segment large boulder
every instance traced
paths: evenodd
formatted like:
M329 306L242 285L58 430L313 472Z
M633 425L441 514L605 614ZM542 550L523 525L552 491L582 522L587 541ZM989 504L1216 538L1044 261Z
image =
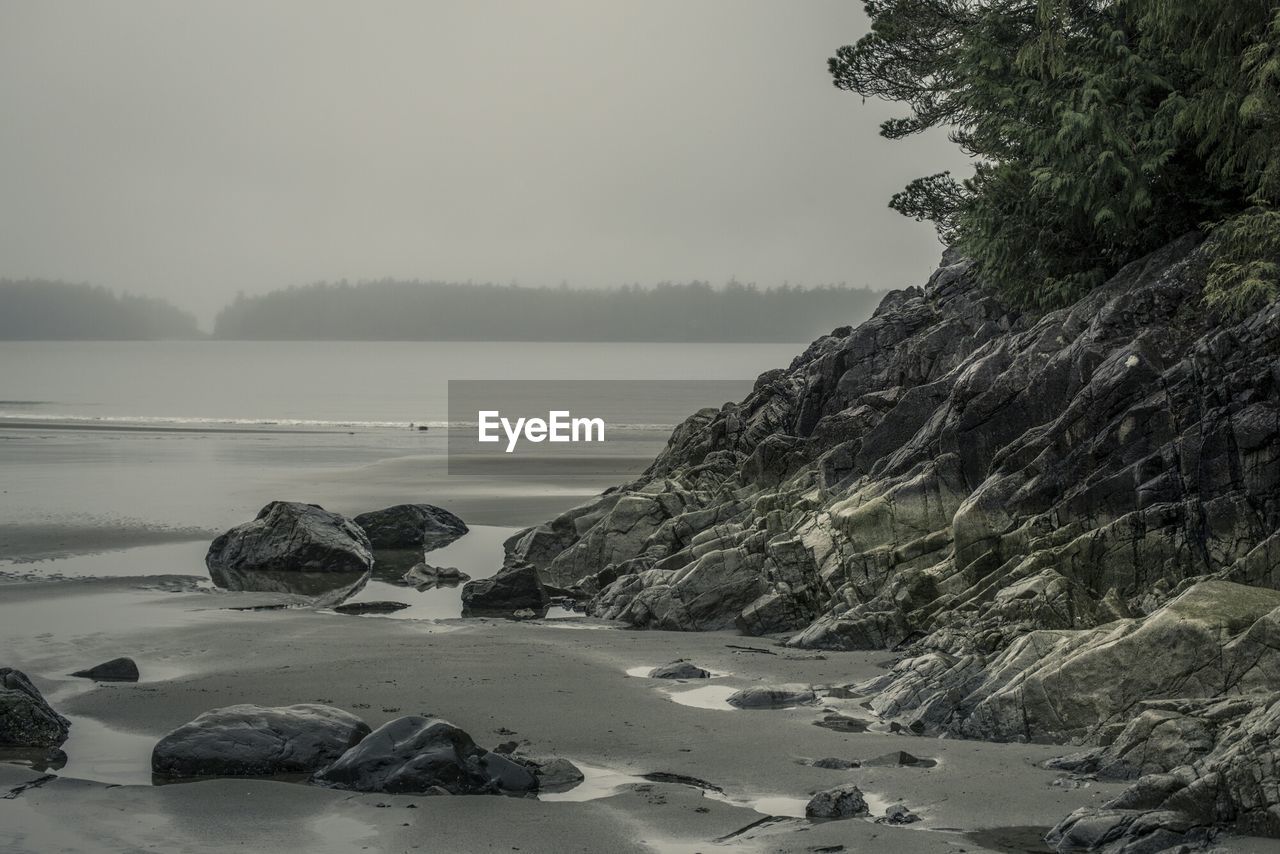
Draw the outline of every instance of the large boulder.
M343 710L316 704L302 704L283 707L268 707L240 704L208 711L163 737L154 747L151 760L153 773L171 777L228 776L254 776L311 774L330 764L371 732L370 727L358 717Z
M468 532L468 527L460 518L445 509L428 504L402 504L375 511L358 514L353 520L366 534L373 549L384 550L436 548L454 540Z
M534 772L506 756L479 748L466 732L444 720L405 715L384 724L313 777L316 782L339 788L365 792L418 793L440 788L454 794L524 792L536 789L538 782Z
M28 747L55 747L62 744L68 737L70 722L52 709L35 686L23 672L9 667L0 667L0 745Z
M341 515L329 512L316 505L277 501L264 506L253 521L235 527L216 538L211 544L206 557L206 564L215 581L219 572L229 569L232 573L255 572L313 572L363 574L372 569L373 557L369 541L362 529Z
M549 606L550 596L537 571L532 565L523 564L505 567L490 578L470 581L463 586L461 596L465 614L475 615L494 614L510 614L523 609L529 609L539 612L543 611Z

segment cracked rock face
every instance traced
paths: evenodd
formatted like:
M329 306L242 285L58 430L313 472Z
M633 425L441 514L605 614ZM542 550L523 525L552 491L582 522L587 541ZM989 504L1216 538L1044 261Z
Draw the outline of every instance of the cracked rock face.
M1155 851L1181 844L1196 844L1210 837L1213 828L1228 826L1248 835L1280 837L1280 807L1276 793L1280 790L1280 692L1252 693L1218 701L1194 700L1157 704L1134 719L1113 746L1058 761L1064 766L1096 767L1100 776L1127 777L1146 771L1118 797L1100 807L1080 809L1062 821L1048 837L1063 852L1085 847L1108 852ZM1188 730L1192 736L1184 741L1174 733Z
M324 705L304 704L282 707L265 707L241 704L208 711L165 736L154 747L151 760L153 773L173 777L224 776L267 776L281 774L310 774L328 765L370 733L369 726L353 714Z
M1280 301L1237 319L1215 318L1202 302L1207 257L1198 237L1190 234L1130 266L1071 306L1039 317L1018 312L987 290L969 263L949 252L926 286L889 294L871 320L818 339L786 367L761 374L746 400L691 415L642 477L508 541L508 563L532 563L547 581L591 596L588 612L643 627L785 635L789 646L813 649L894 649L905 658L873 686L875 711L927 730L983 739L1111 743L1157 701L1192 698L1198 702L1276 690L1280 576ZM1109 757L1132 774L1218 752L1220 729L1181 712L1178 719L1143 718L1143 749ZM1145 836L1153 824L1124 818L1124 830L1089 836L1099 845ZM1280 809L1279 790L1262 787L1249 796ZM1257 822L1263 811L1242 803L1233 822ZM1099 828L1092 819L1078 829L1082 839Z
M58 747L68 738L70 722L55 711L23 672L9 667L0 667L0 745L26 747Z
M266 505L253 521L234 527L213 540L206 557L206 564L215 583L233 589L254 589L237 587L219 581L221 574L241 578L245 573L264 572L271 573L290 572L364 574L369 572L374 562L369 540L359 526L339 514L331 513L316 505L277 501Z

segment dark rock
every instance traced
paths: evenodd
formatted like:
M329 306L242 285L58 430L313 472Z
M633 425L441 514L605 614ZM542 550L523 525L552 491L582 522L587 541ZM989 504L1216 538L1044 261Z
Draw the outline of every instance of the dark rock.
M129 657L119 657L87 669L78 671L70 674L75 677L87 678L97 681L122 681L137 682L140 676L137 664Z
M543 791L563 791L573 788L583 781L585 777L581 770L571 762L562 758L556 758L546 762L537 764L535 771L538 781L538 790Z
M401 504L381 510L359 514L353 520L363 530L374 549L416 549L441 547L469 532L467 526L460 518L446 510L429 504Z
M256 776L310 774L330 764L369 733L370 727L356 716L342 710L318 704L304 704L282 707L265 707L243 704L208 711L163 737L153 749L151 764L154 773L172 777L223 776Z
M432 566L422 562L418 562L403 575L403 582L411 586L421 589L426 589L439 586L455 586L463 582L470 580L470 576L456 567L442 567Z
M849 760L832 757L827 757L816 760L811 763L812 767L821 768L831 770L846 770L861 767L861 763L856 760Z
M753 686L735 692L726 700L730 705L743 709L775 709L815 703L818 699L811 689L801 686Z
M315 776L316 782L341 788L367 792L404 793L423 792L438 786L453 794L524 792L535 789L539 781L529 769L507 757L478 747L467 733L444 720L407 716L388 721Z
M0 745L26 747L58 747L68 738L70 722L52 709L25 674L13 668L0 667Z
M371 601L365 602L346 603L334 606L332 610L347 615L372 615L392 613L410 607L407 603L392 601Z
M851 733L859 733L868 731L870 723L861 719L836 713L827 713L819 720L814 722L815 726L838 732Z
M699 667L685 659L680 659L652 669L649 674L649 678L676 679L701 679L711 677L710 672Z
M548 608L549 598L536 569L529 564L504 568L492 577L468 582L462 589L462 600L465 614L510 614L523 608L539 612Z
M331 513L316 505L278 501L265 505L253 521L231 529L213 540L206 557L206 565L217 584L219 572L313 572L363 574L371 570L373 559L370 544L363 531L352 522L339 514Z
M920 816L911 812L908 808L901 804L894 804L886 808L885 814L882 818L876 819L878 823L897 825L903 825L917 822L921 820Z
M863 766L868 767L919 767L924 768L936 766L935 760L919 758L904 751L894 751L862 762Z
M837 819L869 815L869 809L860 789L852 784L845 784L815 794L806 804L806 816L810 818Z
M658 771L660 772L649 772L639 776L651 782L679 784L717 793L724 794L723 788L700 778L678 773Z

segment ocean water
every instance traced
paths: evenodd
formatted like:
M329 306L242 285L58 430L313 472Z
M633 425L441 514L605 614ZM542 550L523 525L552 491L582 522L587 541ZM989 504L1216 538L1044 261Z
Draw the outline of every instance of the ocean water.
M436 342L0 342L0 561L150 544L173 537L201 538L251 517L270 499L308 501L348 515L409 500L447 506L471 524L516 528L535 523L588 499L621 477L537 477L525 473L451 476L445 464L448 380L751 380L765 370L787 365L804 344L704 344ZM635 452L656 455L685 410L725 402L688 400L637 404L636 420L651 426L635 436ZM409 424L437 426L425 433ZM619 382L620 400L630 392Z
M478 342L264 342L182 341L178 342L0 342L0 421L31 420L121 424L329 427L406 429L408 424L443 424L447 418L448 380L749 380L766 370L786 365L805 346L801 344L733 344Z

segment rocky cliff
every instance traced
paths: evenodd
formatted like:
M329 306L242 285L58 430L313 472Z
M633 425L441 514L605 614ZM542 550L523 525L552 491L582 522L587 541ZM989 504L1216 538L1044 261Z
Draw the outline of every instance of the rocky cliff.
M904 655L892 671L864 688L876 712L932 731L991 740L1044 740L1108 745L1156 702L1178 699L1185 728L1197 732L1191 753L1177 753L1183 788L1211 774L1216 750L1240 765L1240 727L1272 726L1280 678L1280 426L1280 302L1233 322L1210 316L1201 299L1207 261L1199 236L1190 235L1122 271L1077 304L1042 317L1019 313L985 289L969 263L949 254L925 286L889 294L870 320L816 340L789 367L762 374L744 402L698 412L681 425L645 475L508 542L508 565L532 563L548 582L591 597L589 611L641 627L779 634L791 646L824 649L894 649ZM1165 797L1116 808L1113 820L1075 817L1061 835L1073 845L1125 846L1158 830L1186 839L1225 822L1280 836L1280 784L1270 763L1245 788L1214 784L1211 810L1173 809L1188 822L1136 821L1132 816L1169 810ZM1202 719L1214 700L1240 696L1229 725ZM1079 842L1100 821L1111 829Z

